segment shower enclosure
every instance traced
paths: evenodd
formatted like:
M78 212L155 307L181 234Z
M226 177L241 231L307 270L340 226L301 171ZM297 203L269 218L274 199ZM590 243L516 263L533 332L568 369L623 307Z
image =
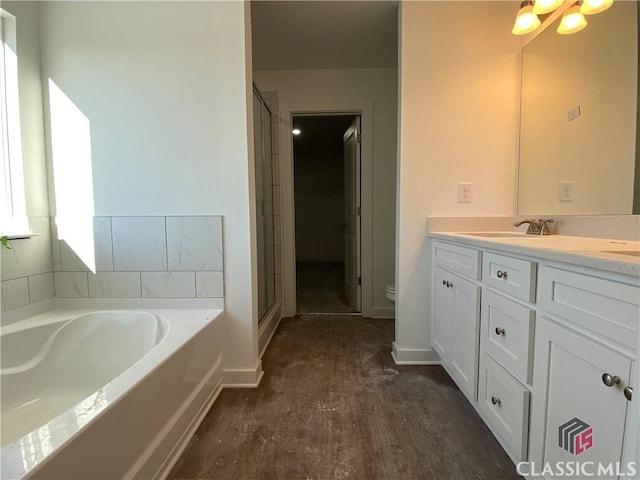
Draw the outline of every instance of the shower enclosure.
M274 218L274 180L272 146L272 116L269 106L255 85L253 89L254 137L255 169L257 240L258 270L258 320L262 320L276 300Z

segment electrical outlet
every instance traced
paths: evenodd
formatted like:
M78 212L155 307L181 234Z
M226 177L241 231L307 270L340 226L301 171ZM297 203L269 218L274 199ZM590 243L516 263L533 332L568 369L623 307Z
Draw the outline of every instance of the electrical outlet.
M569 202L573 201L573 181L561 181L559 185L559 202Z
M468 182L459 183L458 188L458 202L463 203L467 203L472 202L473 192L472 187L472 183Z

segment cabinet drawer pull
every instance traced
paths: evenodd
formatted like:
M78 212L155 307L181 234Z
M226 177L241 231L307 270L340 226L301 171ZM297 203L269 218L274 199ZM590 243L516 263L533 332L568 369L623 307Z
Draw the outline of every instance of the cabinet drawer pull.
M498 397L492 396L491 399L492 404L495 405L499 405L501 404L501 400Z
M500 279L506 279L507 275L507 272L505 271L498 270L497 273L497 277Z
M620 382L620 378L617 376L612 376L612 375L608 373L604 373L602 376L602 380L604 384L608 387L612 387L613 385L621 383Z
M500 336L505 334L505 330L504 328L496 327L495 330L496 335Z
M632 400L633 388L628 386L624 388L623 392L627 400L630 401Z

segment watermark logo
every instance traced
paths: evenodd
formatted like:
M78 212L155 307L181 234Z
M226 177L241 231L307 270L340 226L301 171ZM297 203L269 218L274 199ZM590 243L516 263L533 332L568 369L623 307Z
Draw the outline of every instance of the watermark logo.
M565 450L576 456L593 447L593 428L583 421L576 417L559 426L559 447Z

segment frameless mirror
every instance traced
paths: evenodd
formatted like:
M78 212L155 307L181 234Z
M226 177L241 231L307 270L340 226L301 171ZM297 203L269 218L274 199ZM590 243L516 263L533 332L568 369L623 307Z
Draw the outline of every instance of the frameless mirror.
M635 1L617 1L605 12L587 17L588 25L584 30L570 35L561 35L556 32L558 19L523 48L521 123L518 198L518 215L546 214L563 215L596 214L625 214L638 213L639 196L636 191L634 209L634 190L638 190L637 122L638 106L638 7Z

